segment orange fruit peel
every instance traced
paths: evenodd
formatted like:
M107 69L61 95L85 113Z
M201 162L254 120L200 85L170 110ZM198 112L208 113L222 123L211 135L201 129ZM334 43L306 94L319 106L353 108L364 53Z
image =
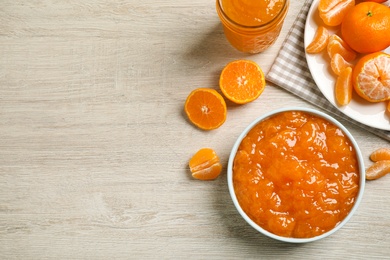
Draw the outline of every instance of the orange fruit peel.
M219 94L216 90L212 89L203 88L199 88L192 91L187 98L185 104L184 109L190 121L195 125L201 129L206 130L210 130L215 129L219 127L225 122L227 113L227 109L225 101L221 94Z
M227 64L222 71L220 76L219 85L222 92L226 98L235 103L240 104L244 104L253 101L259 97L263 91L265 87L265 77L263 72L261 68L255 62L247 60L237 60Z
M377 53L368 54L359 59L353 70L352 78L353 86L356 92L363 98L368 101L373 102L380 102L390 100L390 55L386 53L382 52L375 52Z
M215 179L220 175L222 168L219 158L214 150L210 148L203 148L196 152L192 157L189 162L189 167L193 177L200 180L211 180Z
M317 29L313 39L310 44L306 47L306 52L311 54L318 53L319 53L326 48L327 44L328 44L329 34L328 30L323 26L319 26Z

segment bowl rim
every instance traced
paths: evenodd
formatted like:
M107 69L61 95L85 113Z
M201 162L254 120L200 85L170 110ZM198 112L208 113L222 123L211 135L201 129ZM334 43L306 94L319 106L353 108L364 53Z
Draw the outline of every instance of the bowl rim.
M239 136L235 142L231 150L228 162L227 171L227 179L229 192L234 205L239 213L249 225L264 235L277 240L290 243L304 243L316 241L326 237L334 233L346 224L357 210L362 199L365 187L365 175L364 160L358 144L348 129L337 120L331 116L321 111L315 109L302 107L284 107L286 108L275 109L260 116L250 123ZM318 236L307 238L295 238L276 235L262 228L249 218L240 206L234 191L233 182L233 162L239 146L244 138L252 128L260 122L274 115L288 111L297 111L304 112L318 116L334 124L341 129L351 142L355 149L358 162L360 179L359 180L359 190L354 205L346 217L334 228Z

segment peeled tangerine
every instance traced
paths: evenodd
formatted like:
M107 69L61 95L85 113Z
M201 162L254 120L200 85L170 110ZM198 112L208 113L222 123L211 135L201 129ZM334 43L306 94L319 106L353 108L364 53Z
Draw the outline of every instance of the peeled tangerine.
M220 175L222 168L219 158L214 150L210 148L202 148L190 159L189 164L190 170L194 178L201 180L211 180L215 179Z
M359 59L354 68L352 76L353 87L360 96L368 101L373 102L380 102L390 100L390 55L384 52L377 52L375 53L367 54Z

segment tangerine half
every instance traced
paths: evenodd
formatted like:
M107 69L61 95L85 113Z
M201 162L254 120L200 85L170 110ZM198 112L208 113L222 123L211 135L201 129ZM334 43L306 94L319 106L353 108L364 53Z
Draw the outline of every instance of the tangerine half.
M371 102L379 102L387 100L390 100L390 55L386 53L382 52L377 52L375 53L368 54L359 59L353 70L352 78L353 86L356 92L363 98Z
M215 129L219 127L225 122L227 113L227 109L225 101L223 97L217 91L213 89L203 88L199 88L192 91L187 98L185 104L184 109L190 121L195 125L200 128L204 130L210 130Z
M227 98L231 101L238 104L244 104L253 101L259 97L263 91L265 87L265 78L264 74L262 70L257 63L247 60L237 60L227 64L222 71L220 76L219 85L222 92L225 96Z

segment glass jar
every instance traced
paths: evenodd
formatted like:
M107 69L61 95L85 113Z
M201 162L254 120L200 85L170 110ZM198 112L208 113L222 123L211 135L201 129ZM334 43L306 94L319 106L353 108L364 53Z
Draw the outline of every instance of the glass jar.
M279 35L289 7L289 0L216 0L216 9L224 29L224 33L227 39L233 47L242 52L251 53L258 53L263 51L269 47L275 42Z

